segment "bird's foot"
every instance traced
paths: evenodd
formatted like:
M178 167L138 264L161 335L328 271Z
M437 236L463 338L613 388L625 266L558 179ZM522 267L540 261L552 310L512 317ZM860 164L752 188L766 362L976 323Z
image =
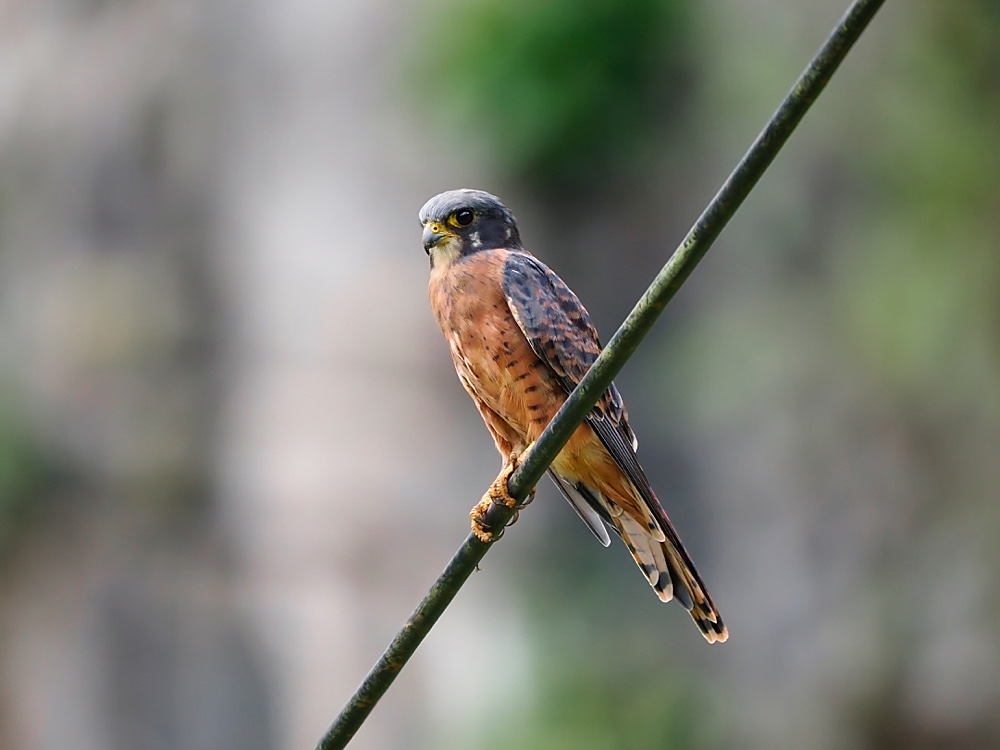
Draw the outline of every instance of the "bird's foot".
M472 531L479 540L485 543L491 543L501 538L506 526L516 522L520 510L527 506L534 499L535 489L534 487L522 503L518 503L509 493L508 481L518 465L521 458L516 454L511 454L508 461L481 500L470 512ZM506 524L500 524L498 508L514 509L513 515Z

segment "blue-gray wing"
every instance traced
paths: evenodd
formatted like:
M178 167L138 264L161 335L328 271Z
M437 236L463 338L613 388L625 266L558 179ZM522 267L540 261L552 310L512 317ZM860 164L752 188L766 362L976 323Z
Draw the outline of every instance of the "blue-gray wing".
M577 297L559 277L539 260L527 254L511 253L506 260L503 277L503 291L514 317L535 354L547 365L567 393L574 389L600 354L601 346L597 331L588 313ZM621 395L612 383L587 417L588 422L611 455L651 508L659 509L659 505L635 454L637 442L627 420L627 413ZM600 504L591 503L587 503L604 516L605 512ZM563 486L559 486L573 505L578 506Z
M574 389L600 354L601 346L597 331L587 311L577 297L559 277L539 260L527 254L511 253L506 260L503 276L503 291L513 315L535 354L548 366L567 393ZM631 445L635 438L627 424L627 415L622 398L613 383L595 405L593 418L610 420L626 437Z
M587 421L610 455L641 496L649 516L655 519L662 535L653 553L653 528L626 514L612 520L596 489L549 470L556 484L601 542L607 546L610 540L602 521L622 535L636 562L647 576L658 571L658 577L648 579L664 602L674 595L688 611L709 642L725 641L729 634L677 533L657 499L635 455L636 444L620 394L612 384L588 415ZM573 292L544 264L527 254L511 253L504 265L503 291L514 317L534 352L550 370L567 393L573 390L599 355L601 349L597 332L588 314ZM646 548L645 556L635 547L638 538Z

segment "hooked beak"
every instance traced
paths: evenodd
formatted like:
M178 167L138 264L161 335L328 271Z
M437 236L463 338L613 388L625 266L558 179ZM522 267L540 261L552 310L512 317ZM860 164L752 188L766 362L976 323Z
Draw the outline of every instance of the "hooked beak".
M425 251L429 254L431 249L445 239L448 235L440 224L433 223L429 223L424 225L422 236L422 240Z

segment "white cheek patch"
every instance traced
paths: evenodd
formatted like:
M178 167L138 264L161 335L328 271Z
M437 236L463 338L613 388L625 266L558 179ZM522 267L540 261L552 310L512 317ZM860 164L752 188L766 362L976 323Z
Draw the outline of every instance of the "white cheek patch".
M482 243L479 232L472 232L470 236L471 243L474 248L481 248L483 243Z

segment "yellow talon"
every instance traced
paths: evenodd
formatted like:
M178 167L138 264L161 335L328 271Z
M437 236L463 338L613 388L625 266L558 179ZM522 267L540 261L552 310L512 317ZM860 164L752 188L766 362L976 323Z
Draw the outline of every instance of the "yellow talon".
M509 493L509 480L519 463L519 456L511 454L508 461L477 505L470 512L472 531L479 540L485 543L491 543L502 537L504 529L494 532L493 528L496 524L489 519L494 506L501 506L516 509L513 517L508 521L507 525L514 523L517 519L517 510L530 502L534 495L534 487L524 502L520 504Z

